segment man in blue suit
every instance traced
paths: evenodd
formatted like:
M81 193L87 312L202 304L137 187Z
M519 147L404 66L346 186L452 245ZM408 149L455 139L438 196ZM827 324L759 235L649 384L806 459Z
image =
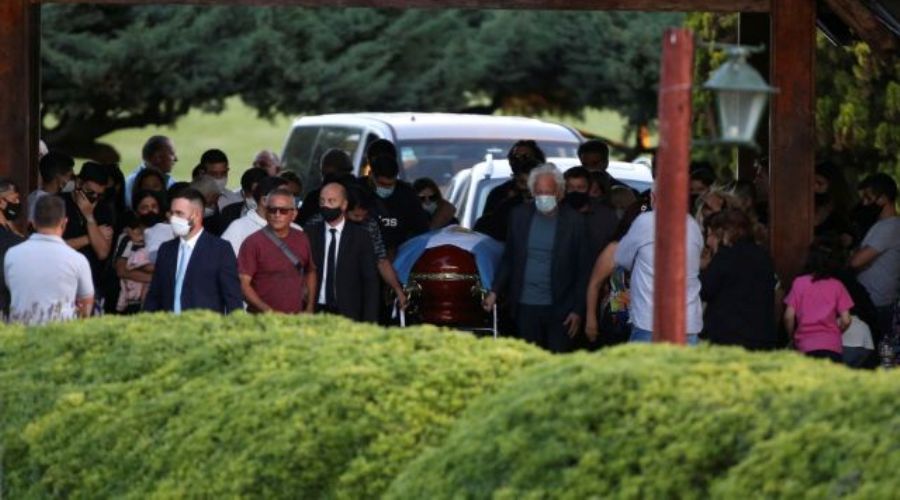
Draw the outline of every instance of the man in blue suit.
M226 313L242 308L243 301L234 252L228 243L204 230L202 224L205 201L202 195L194 189L187 188L177 193L172 199L170 223L177 238L160 245L156 264L144 306L144 311L170 311L176 313L191 309L206 309Z

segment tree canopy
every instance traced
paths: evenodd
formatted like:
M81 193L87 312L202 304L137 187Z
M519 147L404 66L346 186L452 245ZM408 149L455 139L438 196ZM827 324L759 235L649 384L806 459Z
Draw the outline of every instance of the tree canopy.
M655 117L661 33L666 26L682 23L678 14L472 10L323 9L150 6L45 5L43 9L42 60L42 97L44 120L43 136L50 144L80 156L110 158L116 152L96 139L120 128L170 124L193 107L220 110L225 98L238 94L263 116L350 111L449 111L533 113L551 111L578 115L586 106L615 109L627 117L630 127L646 126Z

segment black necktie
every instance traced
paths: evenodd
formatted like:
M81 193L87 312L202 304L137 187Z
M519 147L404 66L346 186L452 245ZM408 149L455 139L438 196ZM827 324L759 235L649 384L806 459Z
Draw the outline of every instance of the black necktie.
M330 228L331 238L328 246L326 267L327 275L325 281L325 293L326 305L332 307L336 306L335 272L336 264L336 236L337 228Z

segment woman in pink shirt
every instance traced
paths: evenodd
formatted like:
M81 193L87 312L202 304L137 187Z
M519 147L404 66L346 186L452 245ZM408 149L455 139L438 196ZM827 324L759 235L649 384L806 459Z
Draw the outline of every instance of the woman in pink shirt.
M847 290L835 276L843 264L844 260L839 246L835 243L820 241L811 246L804 274L794 279L790 292L784 301L787 306L784 316L785 325L788 333L792 334L795 348L808 356L826 358L836 362L842 362L842 333L850 324L850 310L854 304Z

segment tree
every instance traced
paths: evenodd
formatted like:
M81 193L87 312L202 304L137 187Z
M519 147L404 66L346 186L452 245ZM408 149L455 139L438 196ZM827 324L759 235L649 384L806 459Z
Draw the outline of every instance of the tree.
M239 76L253 61L246 56L247 36L241 34L250 27L245 9L184 7L178 8L156 6L130 7L75 5L47 5L42 9L42 137L53 146L77 156L113 161L119 156L111 146L97 142L98 138L114 130L153 124L170 124L194 107L210 110L221 109L224 99L240 90Z
M682 18L676 14L475 10L420 10L82 6L56 5L44 7L43 80L44 115L56 118L59 124L45 126L44 137L52 145L85 157L112 156L111 147L96 143L98 137L118 128L171 123L194 106L217 111L227 96L239 95L264 116L349 111L394 111L399 110L534 113L549 111L578 115L586 106L615 109L626 115L632 128L645 127L655 118L661 32L666 25L679 24Z

